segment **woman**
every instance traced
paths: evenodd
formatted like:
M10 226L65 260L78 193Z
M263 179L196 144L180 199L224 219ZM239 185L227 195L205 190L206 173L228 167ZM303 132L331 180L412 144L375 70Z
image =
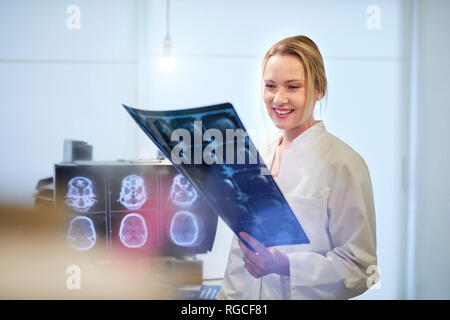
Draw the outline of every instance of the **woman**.
M347 299L361 294L370 287L373 269L377 270L375 212L371 182L367 166L360 155L339 139L327 132L324 123L314 119L313 110L317 101L323 98L327 90L327 83L322 56L314 42L305 36L297 36L284 39L274 45L267 53L263 61L264 100L268 115L280 131L260 152L271 173L309 238L310 244L280 246L267 248L246 233L239 234L255 251L250 250L235 236L233 240L225 275L218 299Z

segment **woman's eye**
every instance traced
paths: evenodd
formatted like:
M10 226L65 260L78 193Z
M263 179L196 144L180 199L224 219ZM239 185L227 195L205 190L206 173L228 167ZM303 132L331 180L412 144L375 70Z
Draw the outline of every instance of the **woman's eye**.
M271 84L266 84L265 87L269 89L275 88L275 85Z
M300 88L300 86L292 85L294 86L289 86L289 89L295 89L293 90L298 89Z

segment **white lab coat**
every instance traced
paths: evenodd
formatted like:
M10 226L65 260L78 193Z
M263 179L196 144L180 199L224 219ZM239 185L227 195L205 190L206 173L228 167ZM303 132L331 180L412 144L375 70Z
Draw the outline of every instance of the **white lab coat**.
M279 173L275 180L302 226L310 241L309 244L281 246L276 247L288 255L290 266L290 276L272 274L256 279L245 269L242 252L234 235L224 278L218 299L347 299L361 294L369 288L368 279L377 263L375 213L372 187L368 169L362 157L350 147L327 131L323 122L319 121L295 139L289 148L283 152ZM281 131L259 150L267 167L271 168L275 151L281 139Z

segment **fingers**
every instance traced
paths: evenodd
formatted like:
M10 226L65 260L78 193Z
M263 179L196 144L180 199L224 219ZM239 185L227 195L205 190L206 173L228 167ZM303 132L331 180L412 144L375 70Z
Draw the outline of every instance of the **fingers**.
M249 255L251 253L255 253L251 251L241 240L240 238L238 241L238 243L241 249L244 254L245 255Z
M240 240L238 242L241 249L244 255L248 257L252 257L257 256L257 253L251 250Z
M254 252L249 249L239 240L239 245L244 255L243 259L245 264L251 266L253 270L257 271L259 270L263 270L264 268L265 263L264 262L258 254Z
M244 255L243 259L246 265L250 266L250 270L254 271L253 274L257 274L260 277L268 273L269 266L271 257L263 257L259 252L255 252L251 250L240 240L238 242L241 249Z
M253 262L245 257L243 258L245 267L250 274L254 277L257 278L259 278L263 276L263 271Z
M257 272L261 271L261 268L254 262L244 256L243 260L246 265L250 267L254 270L259 271Z
M267 248L260 242L244 232L238 234L243 239L238 241L240 247L243 253L243 259L245 267L250 274L255 278L259 278L267 274L274 273L285 275L289 275L289 260L287 256L276 248L274 247ZM249 245L255 249L255 251L250 250L242 241L246 241Z
M245 232L240 232L239 234L243 240L245 240L251 247L255 249L256 252L260 254L263 258L270 258L270 253L264 245L260 242Z
M251 266L247 264L245 264L245 267L248 272L255 278L260 278L262 277L262 273L258 270Z
M264 262L260 254L249 249L243 242L239 240L238 242L241 249L246 259L251 261L257 266L260 268L263 268L264 264Z

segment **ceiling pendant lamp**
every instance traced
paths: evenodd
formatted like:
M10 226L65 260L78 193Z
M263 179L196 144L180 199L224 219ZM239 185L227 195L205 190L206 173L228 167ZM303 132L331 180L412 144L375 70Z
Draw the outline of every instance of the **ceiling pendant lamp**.
M166 36L164 40L164 51L163 56L159 58L158 63L160 69L166 72L170 72L174 70L176 65L175 61L172 55L171 49L172 41L170 37L170 0L166 0Z

